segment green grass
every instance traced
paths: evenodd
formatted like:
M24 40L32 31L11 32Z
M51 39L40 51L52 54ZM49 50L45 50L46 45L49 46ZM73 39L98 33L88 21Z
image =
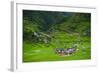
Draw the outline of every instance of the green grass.
M72 34L72 35L64 33L55 33L54 35L57 37L53 38L52 38L51 42L49 44L45 44L40 42L38 43L23 41L23 62L33 62L48 61L57 61L72 60L82 60L91 59L91 44L90 37L85 37L87 36L81 37L77 35ZM77 47L78 51L77 51L73 54L69 56L60 56L57 54L55 54L55 48L68 48L74 46L72 45L77 44ZM82 50L86 49L85 50L85 51Z

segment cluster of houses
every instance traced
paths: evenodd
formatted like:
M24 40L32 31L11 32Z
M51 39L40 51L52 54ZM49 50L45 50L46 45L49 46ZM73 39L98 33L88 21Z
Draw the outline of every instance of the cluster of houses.
M55 49L55 53L62 56L69 56L73 54L78 50L76 46L75 47L69 48L63 49L65 48L57 48Z

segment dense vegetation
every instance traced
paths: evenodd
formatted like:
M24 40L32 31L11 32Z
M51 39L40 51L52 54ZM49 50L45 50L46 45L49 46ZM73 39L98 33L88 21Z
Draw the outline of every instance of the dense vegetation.
M91 14L89 13L83 13L65 12L59 12L43 11L39 11L23 10L23 62L33 62L46 61L50 61L67 60L79 60L90 59L91 57L91 26L90 24L91 20ZM69 48L75 46L73 45L77 45L77 47L78 51L75 53L69 56L63 56L65 57L59 56L59 55L55 53L55 49L58 48L62 48L64 49Z

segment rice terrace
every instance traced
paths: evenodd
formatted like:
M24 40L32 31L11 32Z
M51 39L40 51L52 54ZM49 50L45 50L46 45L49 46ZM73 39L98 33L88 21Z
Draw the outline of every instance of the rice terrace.
M70 12L46 11L28 10L27 10L23 10L23 62L34 62L51 61L59 61L76 60L84 60L91 59L91 14L89 13Z

